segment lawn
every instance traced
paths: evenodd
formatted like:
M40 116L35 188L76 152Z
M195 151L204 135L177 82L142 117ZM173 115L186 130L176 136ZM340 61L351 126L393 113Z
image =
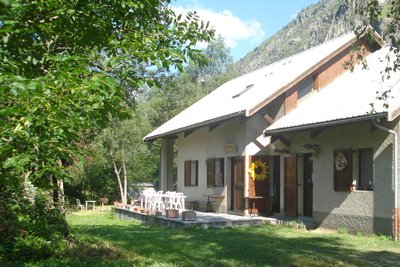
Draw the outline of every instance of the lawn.
M142 224L132 221L124 221L113 217L108 214L90 211L81 211L67 215L72 235L85 240L78 245L66 251L62 259L46 261L38 264L45 266L53 265L68 266L362 266L400 266L400 243L395 243L385 236L352 235L345 233L297 230L288 227L267 225L243 228L205 229L174 229Z

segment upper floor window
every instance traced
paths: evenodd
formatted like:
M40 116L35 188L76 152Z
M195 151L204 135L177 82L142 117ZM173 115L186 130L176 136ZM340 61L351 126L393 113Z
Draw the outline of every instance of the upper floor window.
M312 92L314 85L314 80L313 78L309 78L300 84L297 89L297 100L299 100L303 98L303 97L307 95L311 92Z

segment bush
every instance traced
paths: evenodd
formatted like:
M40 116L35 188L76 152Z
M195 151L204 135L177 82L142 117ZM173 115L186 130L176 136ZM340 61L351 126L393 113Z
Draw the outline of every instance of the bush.
M68 226L64 215L61 213L59 208L50 201L48 194L39 191L35 196L33 204L22 196L16 196L6 199L0 192L0 260L19 260L26 261L44 259L51 257L64 247L64 238L69 235Z

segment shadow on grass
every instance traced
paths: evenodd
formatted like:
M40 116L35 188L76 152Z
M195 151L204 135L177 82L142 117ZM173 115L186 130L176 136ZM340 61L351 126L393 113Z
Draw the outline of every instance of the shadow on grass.
M344 238L337 235L311 235L303 231L296 231L292 229L267 225L258 227L244 228L205 229L174 229L151 225L133 223L128 225L75 225L71 227L74 233L80 236L90 236L114 245L127 251L131 256L141 259L135 262L139 265L206 266L335 266L342 265L351 266L386 265L390 266L399 265L400 254L392 252L371 252L363 250L355 250Z

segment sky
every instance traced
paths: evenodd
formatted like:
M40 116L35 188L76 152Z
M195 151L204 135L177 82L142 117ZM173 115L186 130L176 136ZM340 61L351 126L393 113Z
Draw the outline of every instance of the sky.
M206 21L210 21L210 25L212 25L218 34L224 38L226 44L230 49L231 54L235 62L241 58L275 33L288 24L291 20L295 18L298 12L311 4L315 4L319 0L172 0L171 5L174 11L179 14L187 12L189 10L196 11L200 18Z

